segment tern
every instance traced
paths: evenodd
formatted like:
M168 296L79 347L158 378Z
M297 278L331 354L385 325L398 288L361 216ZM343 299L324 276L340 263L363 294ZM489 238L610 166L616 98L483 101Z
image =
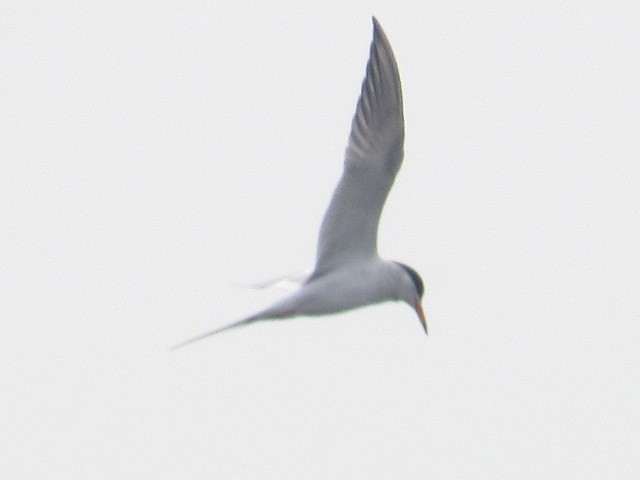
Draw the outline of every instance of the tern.
M229 329L259 321L331 314L388 301L402 301L414 308L426 334L427 324L422 305L424 286L420 276L413 268L398 262L384 260L377 255L377 230L382 209L403 159L404 127L402 92L397 64L389 42L378 21L373 17L373 36L366 71L352 124L345 156L343 173L324 216L320 230L315 268L298 290L264 310L234 323L205 333L178 344L175 349Z

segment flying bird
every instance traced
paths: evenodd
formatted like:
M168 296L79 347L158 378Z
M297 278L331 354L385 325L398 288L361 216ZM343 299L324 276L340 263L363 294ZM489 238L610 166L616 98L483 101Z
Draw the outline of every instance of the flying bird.
M283 319L299 316L314 316L337 313L364 306L389 301L403 301L414 309L426 333L427 324L421 301L424 291L423 281L414 269L401 263L382 259L377 255L377 231L382 208L403 160L404 127L402 93L398 69L390 44L377 19L373 17L373 37L365 76L353 120L345 157L343 173L324 216L320 230L315 268L298 290L264 310L234 323L205 333L178 344L175 349L218 333L240 326L263 320Z

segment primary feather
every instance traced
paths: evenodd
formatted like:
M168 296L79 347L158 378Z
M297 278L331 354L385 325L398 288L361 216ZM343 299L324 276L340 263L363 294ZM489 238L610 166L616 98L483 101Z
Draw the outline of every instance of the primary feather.
M401 86L397 65L390 45L377 20L373 18L374 30L366 72L353 121L344 163L344 171L322 221L318 244L316 264L313 277L317 277L351 262L372 257L377 254L377 231L381 212L389 191L402 162L403 155L404 125Z

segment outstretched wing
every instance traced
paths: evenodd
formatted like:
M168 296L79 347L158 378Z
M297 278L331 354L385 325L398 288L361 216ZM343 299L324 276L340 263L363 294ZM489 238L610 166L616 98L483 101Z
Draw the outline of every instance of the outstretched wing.
M334 193L321 225L315 269L312 278L317 277L350 263L377 255L377 232L380 214L403 158L404 126L401 87L397 65L390 45L377 20L373 17L373 38L370 49L370 55L349 139L342 177Z

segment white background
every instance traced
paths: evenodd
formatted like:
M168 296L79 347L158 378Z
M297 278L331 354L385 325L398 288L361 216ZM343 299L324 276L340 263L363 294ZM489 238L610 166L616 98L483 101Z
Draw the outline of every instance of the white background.
M0 71L0 477L9 479L402 478L582 479L637 478L640 474L639 300L640 12L637 2L439 2L334 2L319 5L209 2L168 6L108 2L101 6L59 2L3 3L0 19L1 64ZM215 337L171 354L167 348L179 341L257 310L283 294L278 291L251 291L235 285L312 268L319 222L338 178L371 38L371 14L377 15L395 50L404 87L406 130L405 162L383 213L379 240L381 255L412 265L425 279L429 338L407 305L384 304L332 317L259 324Z

